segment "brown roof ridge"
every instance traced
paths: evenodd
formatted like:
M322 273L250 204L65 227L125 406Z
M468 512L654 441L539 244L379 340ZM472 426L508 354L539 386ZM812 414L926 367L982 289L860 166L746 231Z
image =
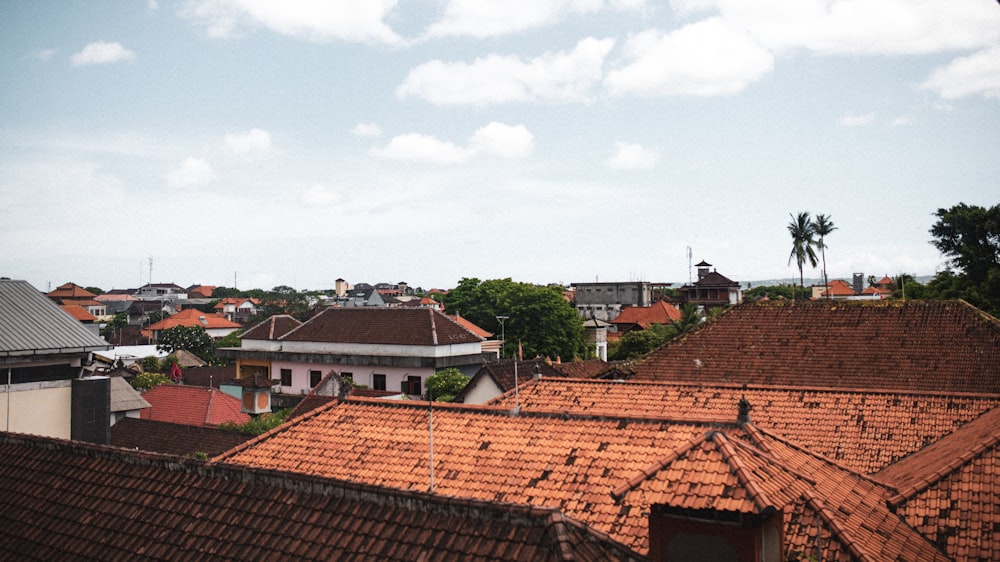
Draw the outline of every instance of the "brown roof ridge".
M774 456L756 427L749 423L743 425L742 429L751 439L754 445L747 444L737 440L729 440L730 445L762 459L779 467L783 470L806 482L811 486L815 486L817 483L816 479L811 475L806 474L795 468L790 466L785 462Z
M745 489L753 502L758 508L760 513L785 507L772 501L758 484L756 479L751 473L733 446L729 441L724 432L712 432L708 437L716 446L726 462ZM783 464L778 464L778 466L784 469Z
M215 394L215 388L209 388L208 400L205 419L205 425L214 425L210 422L212 422L213 405Z
M429 314L430 322L432 342L433 345L438 345L439 341L437 331L436 321L435 317L433 313L433 309L428 308L427 310Z
M983 423L989 424L993 429L992 434L959 455L947 455L938 469L917 479L913 484L900 488L888 485L898 493L886 500L891 507L898 507L939 482L943 479L996 446L1000 441L1000 426L995 426L996 418L1000 417L1000 406L959 428L935 442L943 444L955 440L964 440ZM932 454L936 458L937 452L932 449L932 444L889 466L906 466L910 461ZM880 481L883 485L887 484Z
M810 392L834 394L885 395L891 396L978 398L999 397L1000 393L910 390L899 390L878 388L809 386L795 386L746 383L707 382L701 383L684 380L673 381L666 378L655 380L576 378L555 377L543 375L538 381L561 384L601 384L618 383L631 385L657 387L670 386L680 388L719 389L737 389L771 391Z
M833 466L854 476L882 488L888 488L884 483L874 478L844 465L822 454L813 451L793 441L759 427L753 428L760 434L779 442L799 452L815 458L826 464Z
M810 488L803 491L802 495L808 505L814 510L832 534L837 537L838 541L846 547L854 559L861 561L868 561L875 562L876 560L866 552L862 550L859 544L852 538L851 533L838 522L836 517L833 513L817 495Z
M620 501L627 493L635 489L646 480L652 477L657 473L668 465L683 457L690 451L708 439L712 432L706 432L689 440L641 470L639 474L631 478L623 484L612 490L611 495L616 501Z

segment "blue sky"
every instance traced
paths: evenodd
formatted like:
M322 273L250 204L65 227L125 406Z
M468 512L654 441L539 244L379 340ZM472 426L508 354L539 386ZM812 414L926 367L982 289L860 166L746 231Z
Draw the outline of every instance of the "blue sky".
M790 212L827 213L838 228L827 241L829 275L934 274L945 261L929 243L934 211L962 202L989 207L1000 202L1000 9L996 1L828 0L568 0L266 1L220 0L50 3L11 0L0 6L0 274L46 289L68 281L106 289L134 287L152 281L264 288L285 284L301 289L328 289L339 276L351 283L387 281L447 289L463 277L508 278L535 283L634 280L683 283L689 279L687 250L737 281L798 277L788 262Z

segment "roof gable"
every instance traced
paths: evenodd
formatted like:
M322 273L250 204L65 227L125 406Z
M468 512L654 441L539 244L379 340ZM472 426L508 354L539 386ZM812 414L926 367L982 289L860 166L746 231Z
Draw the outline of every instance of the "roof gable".
M930 391L1000 393L1000 321L961 301L817 301L803 303L747 302L734 307L680 339L668 343L634 365L636 379L720 383L744 383L782 386L863 388Z
M294 329L302 325L302 322L289 315L274 315L249 329L240 336L241 339L250 340L277 340Z
M674 306L662 301L658 301L647 307L631 306L624 307L619 315L614 318L611 322L613 324L639 324L645 326L653 324L668 324L681 320L681 312Z
M225 422L244 423L250 420L250 416L242 411L240 400L217 389L171 384L163 384L144 392L143 397L152 407L142 411L141 418L164 422L205 427L213 427Z
M200 326L206 329L224 329L231 328L236 329L241 328L240 324L231 321L221 315L217 314L206 313L193 308L183 310L160 321L148 327L148 329L153 331L164 330L180 326L191 327Z
M324 310L305 323L280 338L282 341L433 346L480 342L484 339L470 331L439 311L430 308L335 307Z

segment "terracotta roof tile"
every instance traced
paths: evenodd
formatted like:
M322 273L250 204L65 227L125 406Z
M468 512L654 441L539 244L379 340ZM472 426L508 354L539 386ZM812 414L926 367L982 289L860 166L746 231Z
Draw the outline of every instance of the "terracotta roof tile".
M626 324L636 324L646 326L654 324L667 324L681 320L681 314L678 308L663 301L659 301L647 307L631 306L624 307L619 314L610 322L617 325Z
M178 326L201 326L207 329L216 328L241 328L240 324L233 322L218 314L212 314L203 312L197 309L192 308L183 310L156 323L151 325L148 329L152 331L166 330Z
M141 411L140 418L163 422L205 427L214 427L225 422L244 423L250 419L249 415L241 411L240 400L219 390L185 385L163 384L143 393L143 398L149 402L152 407Z
M658 349L633 366L638 380L664 380L712 383L743 383L781 386L830 387L959 392L1000 393L1000 321L961 301L817 301L805 303L747 302L729 309L716 319L701 326L693 332Z
M381 488L316 477L275 472L42 438L0 434L0 519L0 557L7 559L106 559L263 560L267 559L388 561L438 560L619 561L643 559L619 544L552 509L508 505Z
M277 340L292 330L300 326L303 323L289 315L274 315L245 331L240 337L241 339L256 340Z
M744 396L753 407L751 417L756 425L788 438L859 472L871 474L935 441L1000 404L1000 395L895 392L839 389L779 388L756 386L637 382L632 381L570 380L543 377L540 381L527 380L519 389L517 400L523 410L586 412L635 416L671 416L686 419L735 419L738 401ZM509 408L514 406L515 397L509 392L491 402Z

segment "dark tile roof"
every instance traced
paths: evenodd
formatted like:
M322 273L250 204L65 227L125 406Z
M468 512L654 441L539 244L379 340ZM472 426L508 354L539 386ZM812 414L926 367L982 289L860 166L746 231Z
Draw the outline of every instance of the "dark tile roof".
M328 308L281 338L285 341L336 343L382 344L432 346L480 342L481 338L439 311L427 308L419 308L348 307L344 308Z
M961 301L911 301L885 300L872 302L844 301L817 301L805 303L746 302L729 310L691 333L656 350L633 366L637 380L762 384L789 387L827 387L959 392L1000 393L1000 321Z
M0 434L0 559L90 559L279 560L515 560L534 561L641 560L633 552L551 508L508 505L395 490L310 476L275 472L43 438Z
M523 385L534 377L536 372L544 376L557 377L566 375L555 369L552 365L541 359L527 361L505 360L484 363L472 378L465 389L473 389L480 378L486 378L493 381L502 392L506 392L515 388L515 380L518 385ZM462 402L466 393L464 389L455 398L455 402Z
M589 360L583 360L577 361L552 363L551 367L558 372L563 375L570 378L590 378L595 376L606 370L609 366L608 362L598 359L593 359Z
M237 432L204 427L163 422L145 419L124 418L111 427L111 446L182 456L189 456L198 453L203 453L209 456L216 456L250 439L251 435Z
M302 324L303 323L289 315L274 315L244 332L240 337L241 339L264 340L276 340Z
M871 474L947 435L986 412L1000 406L1000 395L896 392L834 389L780 388L762 386L681 384L623 381L543 379L527 381L519 388L517 399L511 391L493 400L491 404L512 408L516 401L523 410L580 412L637 416L669 416L687 419L724 419L733 415L742 397L754 407L749 414L755 425L796 442L847 467L865 474Z

